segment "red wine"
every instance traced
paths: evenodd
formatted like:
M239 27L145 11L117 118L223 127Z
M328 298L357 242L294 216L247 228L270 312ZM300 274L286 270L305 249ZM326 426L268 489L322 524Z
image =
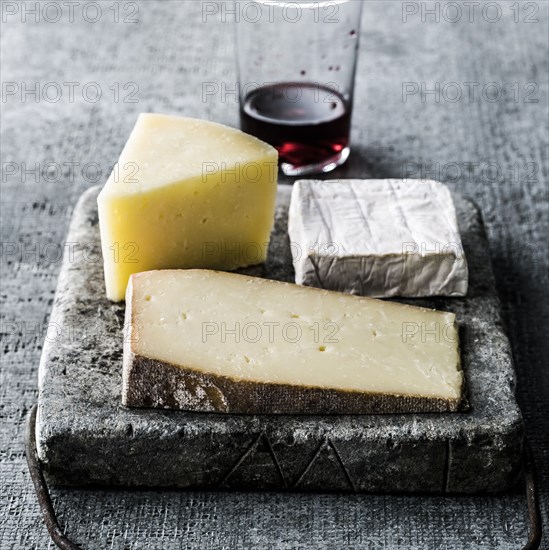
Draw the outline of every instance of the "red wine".
M351 108L342 96L332 89L317 84L288 82L261 87L248 94L242 103L240 114L242 130L255 136L276 147L279 152L281 162L290 165L298 174L300 168L316 168L320 171L331 163L340 164L347 158L351 118Z

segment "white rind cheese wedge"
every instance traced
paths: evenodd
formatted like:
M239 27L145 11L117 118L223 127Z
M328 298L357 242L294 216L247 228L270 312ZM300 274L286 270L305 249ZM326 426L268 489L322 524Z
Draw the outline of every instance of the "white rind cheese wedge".
M327 181L301 180L294 183L289 216L289 230L297 284L374 297L465 296L468 288L468 269L459 233L453 200L447 187L437 181L406 180L341 180Z
M167 270L141 273L131 277L127 292L123 377L123 404L132 407L151 407L229 413L373 413L455 411L461 407L463 382L456 320L454 314L246 276L205 270Z
M154 269L175 268L208 268L230 270L260 263L265 260L274 217L277 181L277 152L273 147L237 130L207 121L155 114L141 114L114 170L98 198L98 204L107 297L114 301L123 301L129 276L133 273Z

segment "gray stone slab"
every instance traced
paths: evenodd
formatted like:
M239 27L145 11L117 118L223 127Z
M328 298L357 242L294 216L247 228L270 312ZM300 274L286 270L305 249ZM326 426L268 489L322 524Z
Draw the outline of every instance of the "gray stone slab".
M523 429L522 418L514 396L515 377L509 343L502 329L500 309L489 259L487 241L480 213L473 203L456 195L455 199L463 242L470 268L470 290L467 299L444 298L412 300L406 302L454 311L459 319L463 362L470 410L464 413L324 416L258 416L127 409L121 405L122 334L124 319L123 305L111 303L105 299L95 200L98 192L97 186L85 192L75 209L39 371L39 412L37 437L39 454L52 483L72 485L100 484L130 486L198 488L247 488L265 490L461 493L502 491L513 485L519 476ZM281 186L269 259L263 268L255 268L251 273L279 280L293 281L293 272L286 229L290 187Z

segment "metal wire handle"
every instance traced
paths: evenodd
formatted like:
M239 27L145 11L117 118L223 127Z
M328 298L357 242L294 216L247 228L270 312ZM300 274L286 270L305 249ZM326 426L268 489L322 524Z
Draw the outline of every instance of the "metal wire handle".
M70 540L63 532L57 520L55 512L37 453L35 428L36 428L37 405L35 404L28 414L26 426L26 457L30 473L36 492L39 505L43 514L45 523L52 540L61 550L82 550L82 548ZM524 446L523 465L529 522L529 532L528 541L522 550L537 550L541 544L542 529L541 514L540 510L535 468L532 451L527 441Z

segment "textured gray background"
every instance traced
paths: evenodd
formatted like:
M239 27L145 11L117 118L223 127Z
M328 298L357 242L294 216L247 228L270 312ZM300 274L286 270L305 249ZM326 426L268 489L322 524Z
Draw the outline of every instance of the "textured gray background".
M139 111L153 110L201 116L236 126L237 112L234 96L202 98L203 82L235 84L230 24L215 16L203 23L200 1L138 1L137 23L123 23L131 8L121 1L119 23L114 22L113 1L105 1L100 22L90 24L82 16L80 3L71 23L66 10L58 23L7 15L1 25L1 81L42 87L49 82L79 82L73 103L65 86L61 100L53 103L19 95L2 97L2 337L0 466L2 509L0 548L51 548L24 463L23 445L24 417L36 399L36 372L70 214L80 192L105 178L121 149ZM519 397L543 486L542 509L548 523L549 455L547 408L549 404L548 335L548 155L548 4L544 1L520 3L518 13L511 9L513 2L500 1L501 19L490 24L478 9L470 21L465 11L457 24L418 14L403 22L401 1L366 3L354 122L354 153L348 165L334 176L373 177L401 177L404 167L414 177L419 167L441 171L427 176L446 180L452 188L473 197L483 209L509 334L516 354ZM526 536L522 495L492 497L421 497L96 491L55 490L55 504L70 533L87 548L359 548L518 548ZM402 82L451 83L479 82L475 98L453 102L415 95L402 102ZM47 162L80 164L59 174L8 174L14 167L47 169ZM82 85L92 82L100 84L104 96L94 104L81 98ZM477 92L493 81L507 90L499 100L491 102ZM81 166L97 162L104 175L82 174ZM123 101L134 87L122 89L130 81L139 87L134 103ZM116 103L111 87L118 82L122 91Z

